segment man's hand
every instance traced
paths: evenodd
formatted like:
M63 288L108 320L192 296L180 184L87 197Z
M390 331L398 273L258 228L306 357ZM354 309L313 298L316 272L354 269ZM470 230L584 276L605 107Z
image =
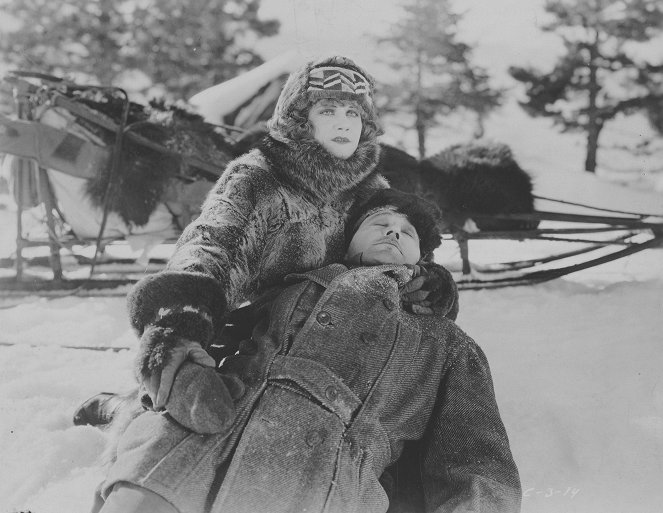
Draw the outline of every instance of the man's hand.
M203 366L216 367L216 362L202 347L198 342L185 339L179 338L168 350L163 360L164 366L160 369L154 369L149 376L143 375L143 383L152 401L154 409L157 410L164 408L168 400L176 374L180 367L186 360Z

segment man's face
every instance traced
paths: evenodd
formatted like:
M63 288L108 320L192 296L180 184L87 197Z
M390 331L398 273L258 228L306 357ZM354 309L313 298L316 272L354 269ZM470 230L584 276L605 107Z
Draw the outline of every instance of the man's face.
M357 264L366 265L391 264L416 264L421 258L419 237L415 228L404 215L396 212L393 208L386 207L371 214L363 221L350 242L346 256L346 261Z
M331 154L342 159L347 159L354 153L358 145L362 129L361 109L353 102L328 99L321 99L314 104L309 111L308 118L314 128L314 139L320 143Z

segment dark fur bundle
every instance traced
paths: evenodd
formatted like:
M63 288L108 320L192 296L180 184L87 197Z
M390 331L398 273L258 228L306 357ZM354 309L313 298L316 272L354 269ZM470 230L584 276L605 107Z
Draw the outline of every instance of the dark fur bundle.
M381 152L378 164L378 170L388 181L393 188L410 193L421 193L419 172L417 159L402 150L386 144L381 144Z
M148 107L131 102L126 126L131 127L130 131L162 146L169 151L160 151L143 145L127 136L123 138L122 149L111 192L109 209L119 214L126 224L145 225L161 198L169 180L178 175L197 179L200 172L187 165L185 157L196 157L223 169L233 156L232 144L211 125L204 122L202 117L190 111L183 105L169 105L154 100ZM125 101L117 94L87 90L80 90L71 95L75 100L120 124ZM111 174L111 163L107 168L99 170L96 177L88 181L86 191L93 204L102 209ZM115 133L101 127L92 122L81 118L78 122L103 140L111 149L115 143ZM206 177L213 180L217 177Z
M109 210L118 213L126 224L132 223L139 226L145 225L158 203L163 193L169 178L178 173L180 167L178 159L166 154L146 148L130 140L125 142L110 198ZM110 167L100 170L95 178L88 181L86 191L93 204L100 208L104 208L104 200L111 172Z
M512 230L537 228L539 221L507 220L474 218L472 214L493 214L530 213L534 211L534 202L531 178L516 162L508 146L498 143L472 143L454 145L431 157L420 162L420 176L422 189L442 210L445 223L450 226L462 226L468 218L472 217L480 230Z

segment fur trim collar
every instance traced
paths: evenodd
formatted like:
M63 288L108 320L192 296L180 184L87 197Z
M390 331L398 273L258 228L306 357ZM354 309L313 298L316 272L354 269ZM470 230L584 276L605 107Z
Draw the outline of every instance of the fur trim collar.
M296 189L310 193L314 197L325 200L330 199L358 185L374 172L379 158L379 145L375 142L361 142L352 156L345 160L335 157L316 141L312 139L297 141L290 141L286 144L275 139L267 135L258 146L279 178Z
M285 283L292 283L306 279L313 281L327 288L329 287L333 280L346 273L359 274L365 278L382 280L385 284L389 282L387 278L395 283L396 287L400 288L412 280L414 271L412 266L407 266L399 264L387 264L350 267L344 264L335 263L304 273L295 273L287 275L284 279Z

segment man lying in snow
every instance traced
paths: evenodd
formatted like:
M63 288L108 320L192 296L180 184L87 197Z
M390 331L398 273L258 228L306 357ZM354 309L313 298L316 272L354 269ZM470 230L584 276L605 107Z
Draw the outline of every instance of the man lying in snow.
M187 361L179 370L165 412L147 411L133 420L120 440L117 458L100 490L106 502L96 504L102 513L150 511L175 513L216 512L370 512L406 511L520 511L520 481L495 399L488 363L479 346L447 317L411 315L400 306L400 291L418 270L417 264L440 244L433 208L415 196L389 189L378 192L349 215L345 264L331 264L314 271L290 275L282 292L248 307L252 334L240 342L221 337L223 343L240 349L216 370Z

